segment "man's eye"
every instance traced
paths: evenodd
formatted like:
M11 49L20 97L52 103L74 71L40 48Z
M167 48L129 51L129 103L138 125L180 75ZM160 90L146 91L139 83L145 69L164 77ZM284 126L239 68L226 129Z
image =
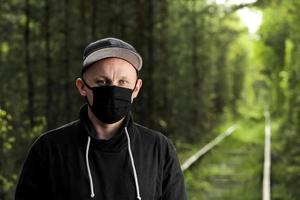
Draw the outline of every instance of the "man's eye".
M99 80L95 83L97 83L97 85L105 85L106 83L106 81L104 80Z
M123 85L127 83L127 81L125 80L120 80L119 83L119 85Z

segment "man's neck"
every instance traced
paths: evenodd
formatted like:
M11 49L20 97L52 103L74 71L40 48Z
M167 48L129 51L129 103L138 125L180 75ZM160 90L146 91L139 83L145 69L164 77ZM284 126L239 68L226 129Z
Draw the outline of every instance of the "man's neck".
M92 123L96 131L96 137L99 139L107 140L113 137L115 134L120 128L121 127L125 117L119 121L115 123L111 124L106 124L100 121L93 113L88 106L88 116Z

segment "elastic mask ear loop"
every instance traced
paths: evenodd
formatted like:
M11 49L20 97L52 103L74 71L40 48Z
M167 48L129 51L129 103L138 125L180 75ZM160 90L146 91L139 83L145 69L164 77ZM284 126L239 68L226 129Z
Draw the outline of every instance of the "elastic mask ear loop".
M86 82L83 77L81 79L85 85L86 85L88 89L93 90L92 87L89 86ZM87 96L85 96L85 99L89 107L92 109L92 106L89 102Z
M135 83L134 88L132 90L132 95L134 91L135 91L137 83L139 79L137 76L137 79ZM131 103L133 103L133 100L134 99L133 97L131 101L132 101Z
M139 79L139 78L138 76L134 86L133 91L134 91L137 85L137 83Z
M91 90L92 90L92 87L87 84L83 77L81 79L83 82L87 87L88 88Z

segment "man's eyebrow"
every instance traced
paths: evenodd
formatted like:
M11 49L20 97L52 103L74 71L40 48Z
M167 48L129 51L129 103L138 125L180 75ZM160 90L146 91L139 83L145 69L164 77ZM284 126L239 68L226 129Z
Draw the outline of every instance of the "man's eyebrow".
M128 77L126 76L121 76L120 79L123 79L128 80Z
M107 76L103 75L98 76L94 77L94 80L105 79L110 80Z

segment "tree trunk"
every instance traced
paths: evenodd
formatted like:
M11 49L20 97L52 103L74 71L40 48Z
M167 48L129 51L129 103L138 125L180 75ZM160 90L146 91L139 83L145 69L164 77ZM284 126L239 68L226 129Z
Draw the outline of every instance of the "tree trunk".
M81 48L79 49L83 49L85 47L86 41L87 41L91 40L88 38L91 36L87 34L89 29L83 28L81 27L85 27L87 26L86 13L86 1L84 0L80 0L80 4L78 5L81 7L77 8L80 10L80 20L81 18L80 25L80 33L81 37L80 46Z
M159 36L157 44L158 43L159 47L157 48L159 52L157 54L157 63L164 67L160 71L164 70L165 71L161 74L160 72L160 80L164 84L160 85L161 90L160 92L162 95L162 101L159 109L162 113L161 114L166 120L169 114L170 109L170 105L168 93L169 80L165 73L169 71L169 59L170 57L169 48L166 46L169 45L168 39L169 41L168 32L168 22L167 20L169 16L168 9L168 1L166 0L161 0L159 3L159 17L158 21L161 23L161 27L159 29Z
M194 102L199 102L199 91L200 87L199 82L198 55L198 40L199 32L198 34L197 15L197 4L196 0L193 0L193 4L192 22L192 28L193 26L191 41L191 51L192 55L191 56L192 72L193 82L193 88ZM193 115L194 113L193 119L195 119L195 121L198 121L199 113L199 108L194 108L193 111Z
M92 17L91 22L91 34L92 40L95 40L96 36L96 26L97 14L96 16L97 10L97 0L92 0L92 12L91 19Z
M72 103L71 101L70 86L70 82L69 84L70 78L70 56L69 37L70 37L69 32L69 9L68 11L69 5L69 0L64 0L64 49L65 53L64 60L65 77L64 81L65 99L65 104L64 108L65 112L65 118L68 122L70 120L71 116L72 106L71 108Z
M30 61L30 51L29 47L30 43L30 26L29 28L30 22L30 9L29 0L25 0L25 28L24 32L25 50L25 66L26 70L27 86L27 111L29 118L29 122L31 127L34 127L34 100L35 94L34 90L33 77L32 67Z
M154 55L154 45L155 41L154 36L154 13L153 15L154 9L154 5L153 0L149 0L147 3L147 13L148 25L146 30L147 32L146 37L147 49L147 53L148 77L146 85L148 86L147 89L148 96L147 100L147 104L149 120L149 124L153 126L155 122L154 118L153 113L155 113L154 109L155 109L154 104L156 100L154 92L154 70L155 66Z
M51 38L50 31L50 4L49 0L45 0L45 36L46 64L46 110L47 124L47 128L48 130L52 128L53 128L54 124L53 119L53 111L52 113L53 105L53 89L52 68L51 63L52 61L50 47L50 42Z

